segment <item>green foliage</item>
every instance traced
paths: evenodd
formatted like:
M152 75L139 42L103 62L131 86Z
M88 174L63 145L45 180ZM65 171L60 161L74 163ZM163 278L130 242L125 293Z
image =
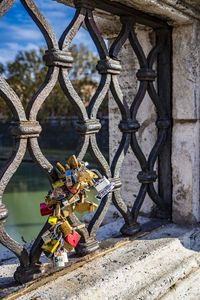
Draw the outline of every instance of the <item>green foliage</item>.
M36 92L43 82L47 73L47 68L44 63L42 58L44 54L44 51L41 47L38 51L33 50L29 51L19 51L14 61L12 62L8 62L5 67L0 63L0 71L4 76L9 84L14 90L20 99L24 107L26 108L28 103L34 94ZM96 70L97 58L94 54L90 52L82 45L79 47L73 45L70 50L74 59L74 63L69 75L73 85L85 104L87 106L97 86L98 75ZM43 104L38 116L40 120L44 120L49 116L68 116L73 114L72 106L69 101L65 96L58 81L55 86ZM10 116L11 114L3 99L0 99L0 114L6 117Z

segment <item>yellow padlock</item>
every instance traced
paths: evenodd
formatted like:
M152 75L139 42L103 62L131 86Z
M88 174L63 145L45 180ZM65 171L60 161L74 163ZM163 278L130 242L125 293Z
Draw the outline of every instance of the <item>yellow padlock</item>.
M60 242L57 240L52 240L47 244L43 244L41 248L45 251L47 252L54 253L58 246L59 246Z
M57 217L53 216L50 216L48 220L48 223L52 225L56 225L57 221Z

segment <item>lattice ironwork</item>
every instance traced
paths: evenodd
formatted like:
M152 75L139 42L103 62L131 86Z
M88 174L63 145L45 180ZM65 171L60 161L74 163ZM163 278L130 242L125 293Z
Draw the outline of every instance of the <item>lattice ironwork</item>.
M80 134L80 146L77 154L78 159L82 159L88 149L101 170L115 185L114 191L102 200L96 212L87 229L79 229L81 239L76 249L77 253L86 254L98 248L98 242L94 239L98 229L112 201L124 218L125 223L121 230L122 234L133 235L141 229L137 221L140 208L147 193L160 209L160 216L169 217L171 208L170 134L171 130L170 120L171 116L170 101L170 28L162 21L116 3L110 4L108 0L99 1L75 0L74 4L76 8L75 16L58 41L52 28L32 0L21 0L21 2L44 36L48 47L44 57L48 70L44 81L29 103L25 112L21 101L2 76L0 76L0 95L6 102L12 111L14 119L11 131L15 138L15 148L10 158L0 172L0 194L1 200L4 191L9 181L21 163L27 147L32 158L45 173L51 183L58 177L54 168L41 152L37 139L40 133L41 128L37 120L37 114L43 103L50 93L58 80L64 93L75 109L79 118L75 128ZM101 77L99 85L91 101L87 110L79 96L76 92L69 78L68 72L74 62L69 50L70 44L84 21L87 28L99 53L100 59L97 65L97 69ZM96 140L96 135L101 127L97 114L99 108L109 90L110 90L120 110L122 117L119 127L122 133L122 139L110 167L98 147ZM20 261L20 265L15 274L15 278L20 282L24 282L33 278L34 274L40 275L44 270L39 262L41 254L41 236L47 229L50 224L46 223L33 245L30 254L18 243L9 237L2 224L7 219L7 210L1 203L0 214L0 242L16 254ZM137 78L140 84L137 94L130 108L126 103L119 85L118 78L121 68L118 54L123 45L128 39L138 59L140 67L137 73ZM157 122L158 134L156 142L147 159L144 155L137 141L136 133L140 126L137 120L137 112L147 92L157 110ZM120 192L121 182L119 176L121 165L130 144L132 149L141 166L138 176L141 186L136 199L133 203L133 207L130 211L122 198ZM121 31L109 50L107 47L95 23L93 11L96 7L120 16L122 26ZM135 22L150 26L156 31L156 45L146 57L134 31ZM0 0L0 16L4 15L15 1ZM69 216L69 222L78 225L80 222L75 215ZM158 175L154 169L154 165L158 158ZM152 184L158 179L158 193ZM153 62L157 60L157 74L153 68ZM154 82L157 77L158 88L154 88Z

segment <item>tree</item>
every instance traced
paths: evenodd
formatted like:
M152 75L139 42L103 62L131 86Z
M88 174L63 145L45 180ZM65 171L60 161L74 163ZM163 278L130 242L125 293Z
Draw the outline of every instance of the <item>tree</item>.
M38 52L34 50L26 51L19 51L14 61L12 62L8 62L4 68L0 63L0 71L5 76L8 83L15 91L19 97L24 107L26 108L28 103L35 92L36 92L43 81L47 72L47 68L44 63L42 57L44 55L44 51L41 47ZM70 73L70 78L77 92L80 96L86 106L87 106L97 86L98 75L96 70L97 58L95 55L87 50L84 45L76 46L78 45L73 45L70 50L74 59L74 63ZM43 104L38 117L41 120L45 119L49 116L62 116L71 115L73 112L72 106L66 98L60 87L59 82L57 82L54 88ZM1 115L6 116L10 115L9 111L2 99L0 100L0 111Z

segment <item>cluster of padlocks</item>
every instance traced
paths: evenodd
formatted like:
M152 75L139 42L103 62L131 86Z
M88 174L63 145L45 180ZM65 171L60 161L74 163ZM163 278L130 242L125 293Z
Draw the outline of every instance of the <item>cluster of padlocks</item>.
M89 212L93 212L98 205L93 202L88 200L87 192L89 192L89 188L93 186L95 187L98 193L96 197L99 201L109 192L113 189L114 185L110 183L108 179L103 176L96 170L91 170L87 169L85 163L82 161L78 161L74 155L69 158L68 163L63 167L60 163L56 163L56 167L59 172L59 180L52 184L53 189L48 194L45 199L45 202L40 204L41 215L50 215L48 221L51 226L42 236L43 244L42 249L48 257L52 258L55 267L63 267L68 261L68 257L67 253L72 251L77 245L79 241L79 235L76 230L85 227L85 223L78 226L70 224L68 218L70 214L76 212L80 213Z

